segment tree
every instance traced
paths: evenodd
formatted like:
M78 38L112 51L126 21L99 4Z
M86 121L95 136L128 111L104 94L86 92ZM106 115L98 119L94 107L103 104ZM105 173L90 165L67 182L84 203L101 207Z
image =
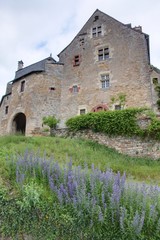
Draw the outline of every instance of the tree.
M59 123L59 119L56 119L55 116L46 116L48 117L43 117L43 124L48 126L50 129L50 134L52 131L52 129L56 129L57 124Z

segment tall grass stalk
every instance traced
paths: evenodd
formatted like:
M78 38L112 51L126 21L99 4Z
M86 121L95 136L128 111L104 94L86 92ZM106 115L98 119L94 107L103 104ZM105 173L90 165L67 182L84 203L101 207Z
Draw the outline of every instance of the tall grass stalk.
M41 198L41 193L35 186L34 190L34 184L42 187L49 197L52 207L50 209L54 216L49 224L54 224L57 220L57 233L52 231L52 234L57 234L67 240L67 234L72 239L146 239L159 239L160 227L160 187L143 184L127 183L125 174L121 175L120 172L115 173L110 169L103 171L100 170L93 165L90 170L86 163L84 167L79 166L73 167L71 160L62 167L55 161L51 159L47 159L45 155L42 157L27 150L24 155L20 155L14 162L12 158L8 162L11 170L15 168L11 166L16 165L15 170L14 177L21 190L23 202L28 202L27 209L33 209L38 208L41 215L43 211L43 202L47 201L46 197ZM46 216L50 216L47 210ZM19 226L20 230L23 227ZM26 186L28 190L26 192ZM46 225L46 228L50 226Z

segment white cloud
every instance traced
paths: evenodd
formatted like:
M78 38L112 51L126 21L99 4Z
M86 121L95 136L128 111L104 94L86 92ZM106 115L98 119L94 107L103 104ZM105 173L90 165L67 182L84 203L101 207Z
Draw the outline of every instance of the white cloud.
M151 63L160 68L160 35L158 31L159 29L160 16L159 12L160 6L160 1L156 0L152 1L148 0L142 0L137 3L137 1L119 0L71 0L66 1L62 0L57 1L55 0L30 0L26 1L16 0L7 0L5 1L0 1L0 71L0 98L5 92L5 88L8 81L13 80L17 66L17 60L23 60L25 65L26 66L47 57L51 52L55 60L58 53L66 47L79 31L97 8L116 19L124 23L132 23L132 26L142 25L144 32L150 35Z

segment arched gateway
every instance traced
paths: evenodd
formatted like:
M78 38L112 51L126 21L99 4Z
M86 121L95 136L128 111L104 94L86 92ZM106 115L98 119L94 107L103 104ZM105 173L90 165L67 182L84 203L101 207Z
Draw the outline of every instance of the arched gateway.
M26 125L26 117L24 113L19 113L17 114L16 114L13 120L12 125L12 132L15 133L20 133L25 135Z

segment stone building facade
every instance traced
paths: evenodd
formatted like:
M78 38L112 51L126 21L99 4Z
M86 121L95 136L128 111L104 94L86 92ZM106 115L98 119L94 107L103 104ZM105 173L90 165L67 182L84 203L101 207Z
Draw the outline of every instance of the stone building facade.
M149 36L142 32L141 26L132 28L130 24L124 24L100 11L96 10L80 31L68 46L58 54L59 62L55 61L51 56L41 61L24 68L22 60L19 63L19 67L16 72L15 79L8 83L6 93L2 98L0 106L0 135L3 135L19 131L29 135L42 132L42 117L52 115L60 119L59 128L65 127L65 121L69 118L76 115L94 111L113 109L119 109L123 107L148 107L156 109L155 103L157 99L154 89L152 78L157 78L160 82L160 74L154 68L150 66L149 41ZM125 105L121 106L118 96L125 95Z

